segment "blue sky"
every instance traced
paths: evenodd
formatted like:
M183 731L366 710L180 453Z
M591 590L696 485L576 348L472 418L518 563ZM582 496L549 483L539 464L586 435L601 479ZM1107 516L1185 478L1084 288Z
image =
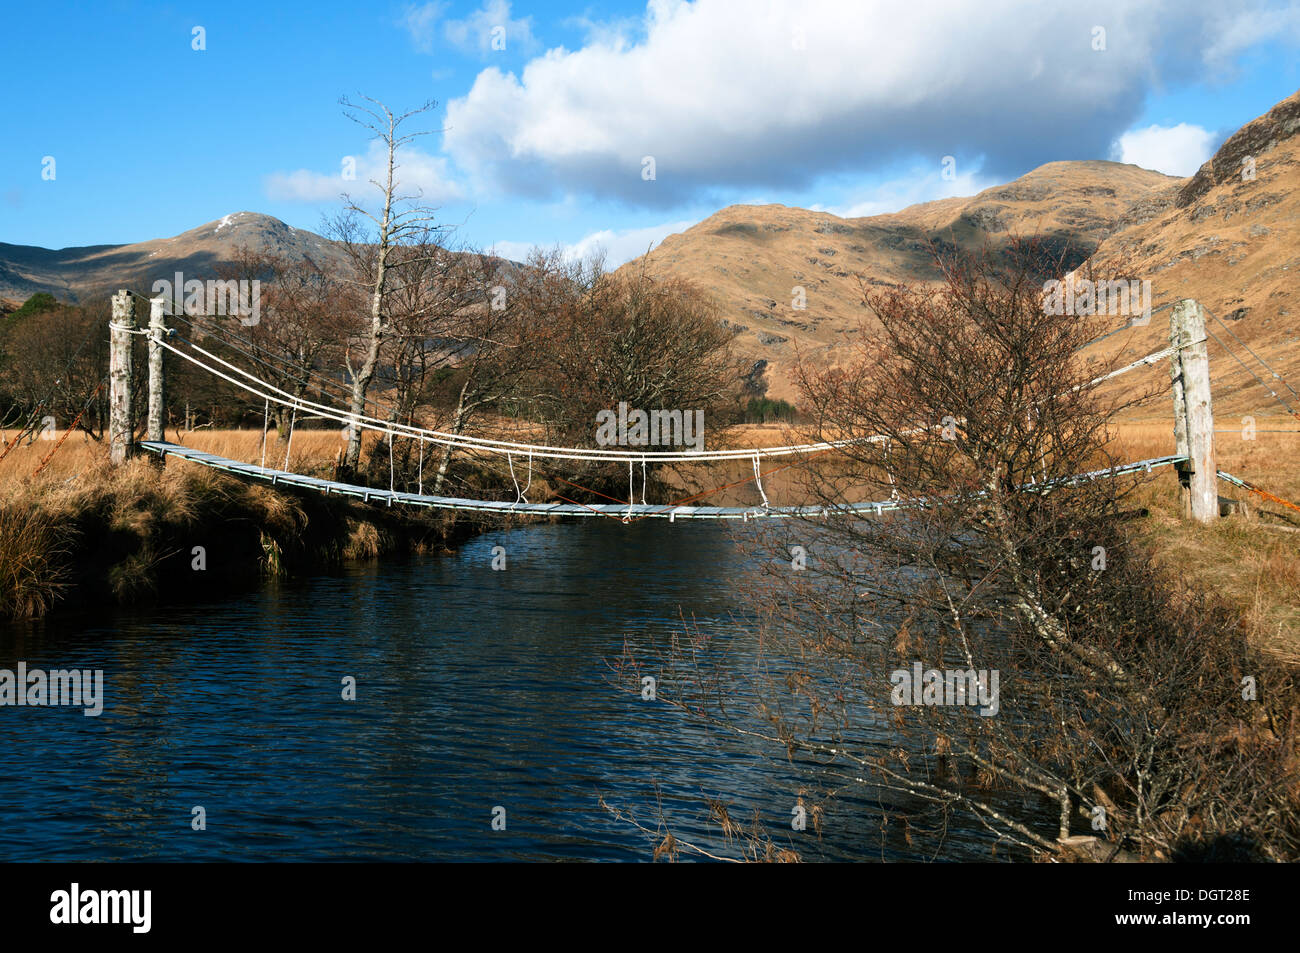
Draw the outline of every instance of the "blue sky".
M729 204L778 202L852 215L891 211L917 201L977 191L1054 159L1117 159L1187 175L1230 133L1300 87L1300 7L1262 0L1225 5L1215 0L1094 1L1088 5L1021 0L875 2L871 0L664 0L583 4L484 2L257 3L228 0L209 4L10 4L0 41L5 73L5 147L0 156L0 241L51 247L136 241L169 236L237 211L258 211L316 231L344 189L364 193L364 183L342 181L343 161L354 156L362 179L371 157L365 131L344 118L337 99L364 93L400 109L438 99L404 170L466 242L519 257L529 245L604 246L615 263Z

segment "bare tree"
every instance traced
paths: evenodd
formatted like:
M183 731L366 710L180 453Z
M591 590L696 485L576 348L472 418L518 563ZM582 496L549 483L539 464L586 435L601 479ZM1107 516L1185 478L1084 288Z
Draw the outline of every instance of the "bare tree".
M439 246L402 249L399 255L418 259L415 266L403 273L401 284L391 295L393 318L388 355L391 365L392 420L414 422L458 436L490 433L500 425L501 416L530 397L520 389L526 375L537 368L541 352L533 345L528 308L521 303L502 259L468 250ZM441 445L431 487L434 494L442 491L451 468L453 447ZM407 471L412 441L404 439L400 464Z
M351 346L344 357L351 378L350 413L354 418L363 415L368 392L379 367L381 352L393 329L394 294L403 286L404 276L428 263L439 243L438 236L445 229L435 225L435 210L419 203L422 193L406 194L401 191L399 152L429 130L405 132L402 124L437 107L433 100L399 115L377 100L362 95L363 104L353 103L345 97L340 100L346 116L370 131L385 146L386 164L380 178L369 181L379 193L379 210L371 212L363 202L345 194L345 211L328 225L327 232L342 244L353 265L354 279L367 291L369 302L367 317L356 348L359 363L354 364ZM349 433L342 469L345 474L355 474L361 453L362 429L352 426Z
M1135 478L1075 479L1119 462L1109 454L1108 425L1121 406L1098 381L1110 369L1078 356L1100 330L1094 320L1043 313L1044 263L1031 246L1015 261L945 260L943 287L863 290L877 320L851 359L832 369L801 367L800 379L816 423L808 437L853 441L836 460L809 468L806 489L828 515L764 537L766 584L753 586L763 649L756 725L735 715L736 686L698 664L713 648L698 638L657 668L661 685L679 685L678 704L720 726L817 761L834 783L897 804L905 830L928 815L937 838L956 814L987 828L993 844L1051 857L1171 859L1192 856L1294 859L1300 852L1295 680L1248 645L1233 613L1208 594L1184 588L1156 568L1124 505ZM905 505L897 517L869 518L845 512L843 503L891 498ZM807 562L792 567L788 548L802 546Z
M592 446L596 440L598 412L616 410L621 402L640 411L666 410L700 414L708 427L708 445L720 448L733 416L741 383L742 364L731 351L731 336L720 322L716 303L695 285L683 279L653 275L646 265L630 271L607 273L599 259L585 262L567 261L559 252L537 253L531 257L516 295L528 311L529 338L544 360L533 384L533 407L546 427L548 440L574 446ZM591 465L573 474L595 489L614 479L626 480L625 466Z
M106 336L107 316L105 307L57 306L48 310L9 319L0 327L0 393L10 406L4 408L4 422L9 424L29 418L32 437L40 428L42 418L52 417L57 427L69 426L77 419L77 428L95 437L105 424L106 390L97 393L107 359Z
M471 286L480 290L476 301L463 312L454 336L454 372L448 380L455 395L444 429L456 435L482 433L521 406L528 406L537 395L531 389L532 377L545 359L545 352L536 346L537 326L530 321L530 311L517 286L507 276L503 260L484 255L465 256L461 265L472 277ZM448 476L452 455L450 446L443 446L435 478L435 492L440 492Z
M357 287L310 257L290 258L275 252L241 246L235 249L233 263L218 270L222 278L262 282L261 320L246 328L237 316L207 315L193 320L203 332L218 334L217 340L238 348L235 359L251 364L250 371L298 400L312 393L317 401L331 404L340 397L346 386L325 374L327 357L339 350L339 343L346 339L350 316L357 312ZM269 411L281 441L287 440L291 423L291 407L273 403Z

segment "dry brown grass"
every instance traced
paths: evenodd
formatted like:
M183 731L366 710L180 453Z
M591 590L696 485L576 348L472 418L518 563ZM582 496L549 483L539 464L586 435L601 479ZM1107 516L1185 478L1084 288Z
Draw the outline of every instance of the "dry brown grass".
M67 551L67 534L56 519L44 513L36 512L11 504L0 504L0 617L25 618L42 616L48 610L65 586L64 579L66 573L60 559Z
M255 430L197 430L180 434L168 431L168 439L193 448L249 463L261 463L262 455L261 431ZM67 481L105 462L108 451L105 443L91 439L83 433L73 433L58 450L36 480L43 483ZM298 472L313 472L333 465L338 450L343 446L339 431L331 430L299 430L295 432L290 449L290 468ZM55 447L55 442L38 440L29 445L24 443L14 448L6 459L0 462L0 487L7 487L29 481L41 462ZM284 467L286 447L271 432L266 447L266 464L278 468ZM14 436L14 431L0 432L0 440L6 442Z
M1142 522L1143 535L1152 543L1158 563L1192 583L1216 590L1241 611L1246 629L1253 643L1289 660L1300 662L1300 534L1286 531L1300 525L1300 515L1225 482L1220 482L1220 496L1247 502L1252 518L1229 517L1206 527L1182 517L1180 491L1172 468L1158 472L1137 494L1137 502L1150 509L1150 518ZM1272 434L1258 432L1255 441L1243 440L1240 431L1226 432L1222 421L1216 440L1217 468L1246 480L1278 496L1300 504L1300 433ZM1114 436L1115 453L1128 461L1174 453L1171 422L1139 421L1117 425ZM1300 430L1300 423L1291 418L1262 418L1257 419L1257 430Z
M16 447L0 465L0 617L29 618L41 616L71 588L66 581L72 576L87 597L125 603L155 596L162 580L181 562L188 569L190 547L195 539L219 544L223 551L240 555L222 567L230 576L284 573L287 554L301 560L307 548L318 545L326 556L343 545L330 538L329 527L317 526L311 542L306 542L308 515L302 498L263 486L245 484L203 467L177 462L160 469L157 459L146 452L119 469L109 466L106 445L76 433L59 448L39 475L33 475L56 444L44 441ZM196 432L184 438L192 446L251 462L261 458L260 432L252 431ZM294 435L291 464L301 471L331 467L339 440L338 433L305 431ZM285 447L271 442L267 456L278 453L282 465ZM217 566L204 577L216 578ZM244 565L231 570L233 560Z

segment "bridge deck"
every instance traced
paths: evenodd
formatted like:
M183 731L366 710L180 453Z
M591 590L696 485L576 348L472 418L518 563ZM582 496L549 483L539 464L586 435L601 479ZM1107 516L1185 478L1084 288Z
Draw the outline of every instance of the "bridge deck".
M545 516L599 516L620 518L707 519L733 519L814 517L826 514L820 506L751 506L747 507L675 506L664 504L612 503L584 505L568 503L539 503L480 500L399 492L347 484L241 462L169 442L142 441L139 446L164 458L172 456L245 478L266 482L272 485L288 485L390 505L395 504L464 511ZM1037 490L1100 477L1151 469L1184 461L1186 457L1170 456L1141 461L1045 484L1031 485L1024 489ZM865 515L877 515L915 505L896 500L843 504L835 512Z
M169 442L142 441L140 447L164 457L176 457L245 478L266 482L272 485L287 485L361 499L366 502L420 506L433 508L494 513L503 515L520 513L539 516L590 516L680 519L733 519L746 520L758 517L790 517L821 514L821 507L763 507L673 506L664 504L610 503L583 505L568 503L539 503L481 500L400 492L342 483L241 462ZM886 500L878 504L857 504L865 510L880 512L899 508L898 502Z

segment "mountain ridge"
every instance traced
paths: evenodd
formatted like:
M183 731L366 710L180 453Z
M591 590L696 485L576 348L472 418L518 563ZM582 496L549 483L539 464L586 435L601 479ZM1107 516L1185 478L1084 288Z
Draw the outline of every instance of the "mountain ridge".
M25 298L37 292L48 292L68 302L82 303L90 297L125 286L148 287L159 278L171 279L177 271L201 278L215 277L217 267L231 263L238 245L295 256L312 257L327 263L343 263L343 252L334 242L308 230L296 229L269 215L245 211L233 213L173 236L133 243L78 246L56 249L0 243L0 297Z
M1016 236L1037 236L1074 268L1089 259L1124 260L1129 271L1153 281L1155 300L1194 296L1218 315L1230 317L1243 341L1280 355L1280 365L1300 379L1300 333L1296 333L1294 281L1300 265L1300 91L1240 128L1193 176L1180 178L1108 160L1054 161L971 196L943 198L872 216L841 217L827 211L775 204L727 206L623 266L691 279L714 297L739 353L753 361L748 375L774 398L797 399L792 372L797 357L833 363L838 349L871 324L858 281L878 285L921 284L938 281L933 249L999 249ZM74 302L130 284L142 287L180 271L207 278L241 245L343 263L342 249L328 239L261 213L236 212L169 238L58 249L0 243L0 298L22 299L40 290ZM1219 362L1231 408L1252 407L1249 375L1223 358ZM1156 350L1166 333L1156 323L1115 339L1127 354ZM1242 176L1243 160L1249 159L1255 177Z
M827 356L858 331L866 313L860 302L859 274L868 284L891 285L938 280L931 244L974 251L987 245L1003 246L1015 235L1036 234L1072 267L1090 256L1134 205L1173 192L1184 180L1134 166L1102 160L1048 162L1015 180L985 189L973 196L939 199L879 215L844 219L829 212L778 205L728 205L688 230L668 237L647 255L622 267L646 267L693 280L713 294L722 307L722 319L735 333L737 349L755 361L755 372L765 374L770 396L791 400L796 394L791 372L796 353ZM800 288L806 308L798 308Z

